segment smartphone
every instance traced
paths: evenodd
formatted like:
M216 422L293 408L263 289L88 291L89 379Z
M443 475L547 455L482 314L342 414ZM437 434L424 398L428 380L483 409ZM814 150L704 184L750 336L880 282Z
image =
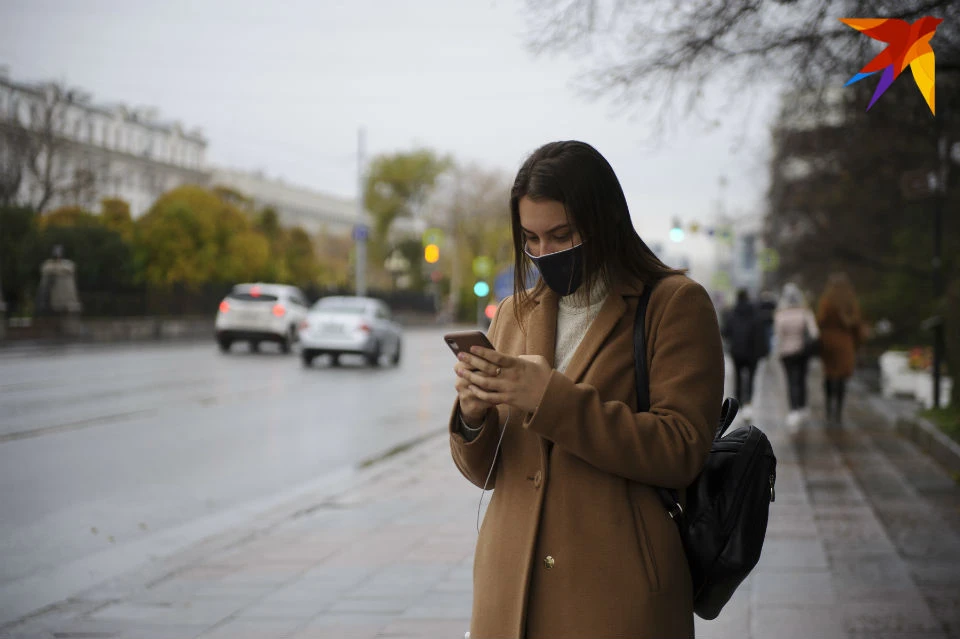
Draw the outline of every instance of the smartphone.
M479 346L494 350L496 350L484 333L480 331L463 331L446 334L443 338L444 340L455 355L461 352L470 352L470 348L474 346Z

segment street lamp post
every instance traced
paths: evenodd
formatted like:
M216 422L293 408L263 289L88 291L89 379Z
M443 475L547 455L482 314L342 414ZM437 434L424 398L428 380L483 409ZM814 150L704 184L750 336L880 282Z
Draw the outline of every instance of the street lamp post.
M935 116L935 126L937 134L938 171L934 207L932 276L933 294L936 303L943 304L944 284L942 268L942 243L943 213L946 203L950 164L950 146L949 133L945 121L948 110L947 105L941 105L939 114ZM941 311L933 325L933 360L932 364L933 406L938 409L941 405L941 370L945 349L944 318ZM941 64L937 64L939 72L952 72L955 78L960 70L960 64ZM949 96L951 91L943 91L943 97Z

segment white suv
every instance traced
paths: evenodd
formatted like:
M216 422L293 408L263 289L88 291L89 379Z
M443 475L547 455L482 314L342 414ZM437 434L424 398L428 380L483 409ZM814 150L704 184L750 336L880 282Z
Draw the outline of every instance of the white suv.
M292 344L298 340L298 325L306 317L308 308L305 297L297 287L279 284L249 283L236 285L220 304L215 323L217 342L221 351L227 352L235 341L248 341L252 351L257 351L262 341L277 342L284 353L289 353Z

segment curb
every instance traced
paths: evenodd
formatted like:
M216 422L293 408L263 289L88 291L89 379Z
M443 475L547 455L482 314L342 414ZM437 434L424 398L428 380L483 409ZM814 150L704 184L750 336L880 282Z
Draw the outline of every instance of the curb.
M922 417L898 417L895 422L895 427L897 432L909 439L947 470L956 481L960 482L960 445L944 433L935 425Z
M245 520L240 526L227 526L179 547L174 541L167 542L171 547L168 552L155 554L148 560L83 587L64 598L33 609L15 618L0 619L0 639L4 633L44 615L65 609L72 609L76 612L89 613L111 602L125 599L149 588L157 583L188 569L211 554L246 545L276 528L325 508L339 508L342 495L367 484L380 480L394 469L416 460L422 448L449 436L445 427L411 438L380 453L294 489L285 497L269 505L241 506L234 511L249 511ZM157 534L175 539L177 529Z
M934 424L899 407L892 406L880 396L869 395L864 398L864 407L897 433L910 441L949 472L956 481L960 482L960 445L943 432Z

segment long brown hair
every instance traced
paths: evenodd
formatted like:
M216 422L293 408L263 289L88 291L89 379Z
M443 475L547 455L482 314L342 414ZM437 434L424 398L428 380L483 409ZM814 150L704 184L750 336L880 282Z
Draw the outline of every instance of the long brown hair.
M821 312L831 309L835 310L844 326L851 327L860 323L861 318L859 305L853 285L846 273L839 272L830 274L821 301Z
M579 232L582 243L583 285L588 289L599 280L609 288L617 277L635 277L649 285L670 275L685 272L666 266L645 244L634 227L623 190L610 164L594 147L580 141L558 141L543 145L529 156L518 172L511 193L510 202L515 260L514 278L515 314L519 325L523 326L522 313L530 304L531 296L540 294L546 286L541 278L530 292L526 286L532 264L523 251L525 242L520 223L519 202L524 196L536 201L557 201L564 206L568 221Z

